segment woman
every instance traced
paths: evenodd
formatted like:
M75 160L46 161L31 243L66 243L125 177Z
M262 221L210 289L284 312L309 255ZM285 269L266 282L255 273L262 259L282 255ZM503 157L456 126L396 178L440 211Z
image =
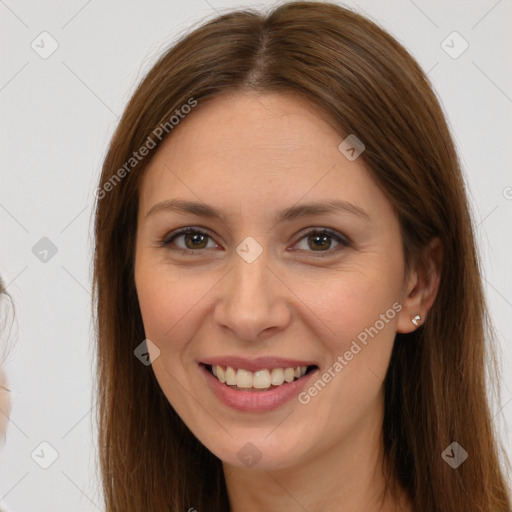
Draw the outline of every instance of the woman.
M7 425L11 407L10 402L10 392L7 386L7 378L0 363L0 443L3 443L5 440ZM0 276L0 301L3 303L4 297L7 293L2 279ZM4 323L4 318L0 318L0 325L3 331ZM0 309L0 312L3 313L3 309Z
M10 411L10 404L9 391L7 387L7 380L5 375L0 365L0 441L4 443L5 439L8 419Z
M6 434L8 419L10 411L10 404L9 391L7 387L7 380L5 375L0 365L0 444L4 443ZM0 512L4 511L6 510L5 506L0 499Z
M0 365L0 442L4 442L5 440L8 419L10 411L10 404L9 391L7 387L7 380L5 375Z
M5 440L8 421L11 408L10 399L10 392L7 386L7 379L0 363L0 446ZM4 301L4 297L7 293L3 281L0 276L0 302ZM0 512L6 510L5 504L0 499ZM0 316L0 327L3 331L4 323L4 318ZM3 309L0 309L0 313L3 313ZM3 336L1 339L3 342Z
M293 1L265 15L245 10L222 15L194 30L166 52L145 77L128 104L109 148L97 191L95 269L98 333L100 458L107 511L221 511L290 510L504 512L511 509L487 401L483 360L487 319L472 224L458 158L442 110L423 71L401 45L371 21L336 4Z

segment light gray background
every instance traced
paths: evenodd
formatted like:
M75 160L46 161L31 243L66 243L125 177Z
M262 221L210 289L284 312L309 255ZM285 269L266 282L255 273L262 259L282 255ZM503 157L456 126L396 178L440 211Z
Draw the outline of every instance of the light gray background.
M103 510L95 466L92 340L90 315L91 247L93 193L108 143L125 104L140 79L164 49L191 26L218 13L241 5L270 7L271 3L232 2L227 0L160 1L80 0L47 2L0 0L1 75L0 172L0 271L16 304L16 323L10 337L11 347L4 365L11 385L13 406L6 444L0 452L0 496L12 510L65 512ZM512 309L512 281L509 269L512 253L510 230L512 207L511 145L512 75L510 64L512 1L363 0L346 2L381 25L407 47L430 76L448 118L460 154L472 202L483 263L487 295L502 351L503 395L492 407L507 450L511 455L512 395L512 350L510 345ZM38 466L30 455L45 440L58 451L58 458L46 471ZM54 54L43 60L30 46L43 30L49 32L59 45ZM469 48L455 60L447 54L440 44L455 30L469 43ZM48 237L59 251L44 264L31 250L42 237Z

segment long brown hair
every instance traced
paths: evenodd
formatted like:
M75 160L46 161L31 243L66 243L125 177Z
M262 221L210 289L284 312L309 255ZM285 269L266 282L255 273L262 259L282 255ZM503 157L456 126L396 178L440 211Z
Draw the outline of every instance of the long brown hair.
M425 324L411 334L397 334L385 383L385 413L383 433L389 489L397 479L411 495L415 511L472 512L509 512L510 502L500 463L501 448L494 432L486 390L485 361L498 383L495 347L484 300L479 259L459 160L444 115L429 80L415 60L393 37L363 16L335 4L319 2L286 2L266 15L247 9L220 15L186 35L163 54L141 82L124 111L105 158L97 196L95 230L94 290L97 336L99 446L103 488L107 512L146 511L183 511L193 507L199 511L228 512L229 504L221 461L196 439L170 405L151 370L134 357L134 350L145 337L134 281L134 247L137 224L138 192L145 167L164 137L154 137L155 129L166 124L172 137L170 119L178 108L195 100L198 105L222 92L238 90L296 93L314 103L339 129L340 136L354 133L367 146L361 157L395 209L401 228L406 266L435 235L443 241L444 257L440 287ZM454 441L470 455L462 465L453 470L440 455ZM149 155L135 162L130 158L150 140L154 141Z

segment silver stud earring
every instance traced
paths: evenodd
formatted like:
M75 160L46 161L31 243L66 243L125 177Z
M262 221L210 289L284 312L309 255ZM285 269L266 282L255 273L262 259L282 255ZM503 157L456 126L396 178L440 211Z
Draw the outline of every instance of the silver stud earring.
M416 315L412 320L412 323L416 326L418 326L421 320L421 316L420 315Z

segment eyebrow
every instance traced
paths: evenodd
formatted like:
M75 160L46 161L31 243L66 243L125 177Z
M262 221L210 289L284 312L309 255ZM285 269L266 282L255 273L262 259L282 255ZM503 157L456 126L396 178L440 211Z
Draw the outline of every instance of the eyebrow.
M293 220L302 217L319 215L339 212L350 213L360 217L371 223L370 215L362 208L352 203L342 200L331 200L320 203L307 203L287 208L278 213L274 220L277 223ZM145 218L158 212L169 211L180 213L186 213L206 218L223 220L222 212L207 204L198 202L185 200L169 199L153 205L147 213Z

